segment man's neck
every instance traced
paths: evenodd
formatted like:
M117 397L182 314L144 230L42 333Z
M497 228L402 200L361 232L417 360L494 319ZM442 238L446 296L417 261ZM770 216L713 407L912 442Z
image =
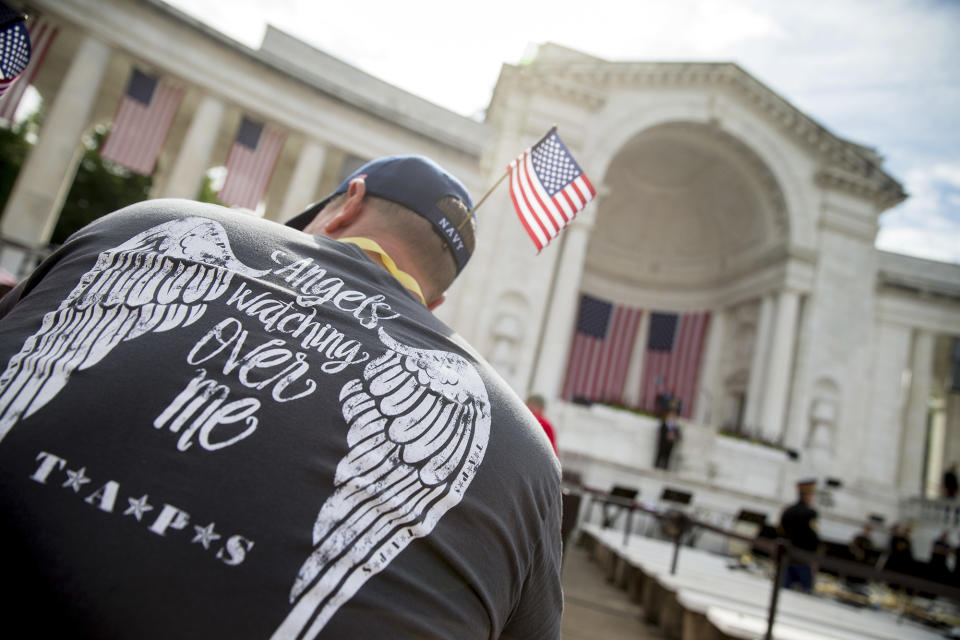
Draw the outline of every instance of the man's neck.
M397 280L426 306L428 305L419 282L414 276L400 268L391 256L377 241L367 237L355 236L336 238L340 241L356 245Z

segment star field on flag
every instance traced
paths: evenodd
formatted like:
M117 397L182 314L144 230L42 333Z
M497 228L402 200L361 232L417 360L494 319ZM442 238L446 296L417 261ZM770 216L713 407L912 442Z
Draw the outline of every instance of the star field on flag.
M184 91L182 87L170 84L134 68L131 73L126 90L113 121L110 132L100 151L101 157L122 166L135 173L146 175L152 174L168 133L178 110Z
M520 154L509 166L511 199L521 223L540 252L596 195L595 189L574 159L554 128L534 146Z
M28 52L29 62L21 74L8 77L14 71L18 61L22 61L24 53L22 49L23 42L20 38L21 34L4 34L0 54L4 59L0 82L0 119L12 121L22 98L41 65L58 31L57 27L45 20L34 16L28 19L26 27L28 36ZM0 2L0 8L5 6ZM7 16L0 16L1 20ZM14 50L20 48L18 53Z
M0 96L4 93L9 85L26 69L31 58L31 44L28 32L22 16L4 4L0 2Z
M227 159L227 177L218 195L219 199L226 204L254 210L264 195L278 157L284 145L286 133L276 128L243 116Z
M610 302L582 293L580 301L577 323L570 354L566 378L561 397L569 401L580 400L626 405L625 387L630 359L642 313L640 309Z

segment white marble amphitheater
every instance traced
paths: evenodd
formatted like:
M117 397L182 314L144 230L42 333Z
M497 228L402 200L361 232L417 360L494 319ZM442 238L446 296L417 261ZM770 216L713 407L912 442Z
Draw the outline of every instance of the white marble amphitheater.
M186 90L154 173L154 197L195 197L207 170L222 164L241 117L247 114L286 130L286 140L265 196L265 217L283 221L324 194L362 160L393 153L420 153L433 157L459 175L477 197L493 184L514 157L555 125L598 190L598 198L539 256L517 221L504 186L481 208L478 252L438 313L491 361L519 394L542 393L557 429L563 467L603 490L616 483L639 487L641 499L656 502L665 486L690 491L700 512L722 520L744 507L765 512L774 522L800 476L815 476L824 488L819 508L827 533L841 539L871 515L913 520L921 531L954 524L955 512L936 498L945 466L960 459L960 267L877 250L878 217L907 197L896 178L885 172L880 153L823 127L734 63L611 62L545 43L530 63L504 66L482 122L444 110L270 27L257 50L238 43L157 0L31 0L25 4L60 28L34 83L42 97L46 119L3 212L0 234L30 247L46 244L76 171L81 138L96 125L111 122L133 67L176 81ZM710 312L693 398L685 398L684 436L670 471L653 469L656 423L650 416L606 405L567 402L561 394L582 294L651 312ZM637 404L649 321L640 320L626 377L623 404ZM727 433L731 430L778 446L769 446Z

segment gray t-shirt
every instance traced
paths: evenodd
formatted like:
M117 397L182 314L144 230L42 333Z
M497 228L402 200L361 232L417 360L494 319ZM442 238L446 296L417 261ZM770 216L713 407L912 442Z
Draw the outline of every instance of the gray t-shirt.
M211 205L168 200L138 204L105 217L77 233L0 305L0 502L5 568L5 625L26 624L35 638L63 631L73 638L558 638L561 612L559 466L540 426L492 369L385 271L355 246L313 236Z

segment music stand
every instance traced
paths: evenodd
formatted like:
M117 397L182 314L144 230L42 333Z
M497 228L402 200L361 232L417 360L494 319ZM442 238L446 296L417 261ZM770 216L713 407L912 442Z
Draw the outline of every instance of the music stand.
M693 495L692 493L669 487L664 487L661 493L659 500L660 506L667 502L670 507L680 511L686 512L685 507L689 506L692 500ZM659 517L656 520L658 527L661 525ZM649 536L650 528L650 524L648 521L647 530Z
M600 502L602 506L602 528L606 529L612 526L622 510L627 509L627 515L625 531L625 538L629 535L632 525L633 504L639 492L638 488L619 485L614 485L606 495L594 495L591 500L590 510L595 502Z
M766 514L745 509L741 509L736 517L732 528L734 532L747 537L756 538L762 530L766 522ZM728 551L730 555L738 557L750 552L752 549L752 545L736 538L730 538L728 541Z

